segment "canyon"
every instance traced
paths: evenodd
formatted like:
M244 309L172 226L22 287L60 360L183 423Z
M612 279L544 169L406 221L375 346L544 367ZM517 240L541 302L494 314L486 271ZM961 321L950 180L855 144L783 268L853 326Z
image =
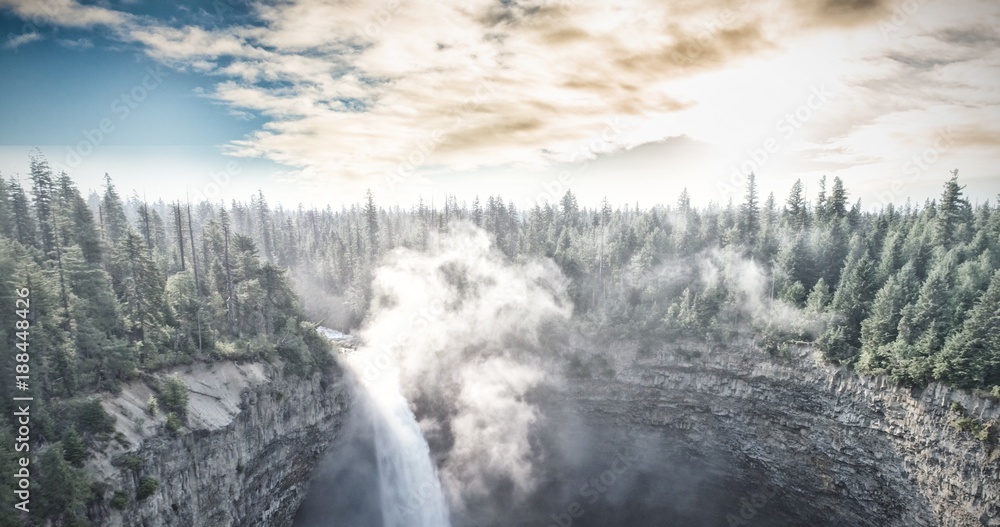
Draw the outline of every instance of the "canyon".
M785 357L771 357L745 341L719 348L673 345L639 351L634 344L618 344L588 357L584 367L535 395L543 414L534 444L547 453L534 492L524 497L497 496L513 504L502 517L475 520L481 525L759 525L1000 526L1000 448L996 443L999 402L935 384L919 390L895 386L882 377L867 377L824 363L812 347L793 347ZM91 502L87 511L95 526L289 526L308 492L361 492L342 482L331 481L310 490L310 481L322 479L322 459L343 455L351 438L342 433L356 400L356 384L344 368L303 378L283 375L280 365L223 362L176 368L190 390L188 424L175 436L162 430L163 417L151 418L145 408L151 388L140 380L103 402L129 447L114 446L88 462L88 471L104 484L103 499ZM143 500L131 500L121 511L110 505L114 491L134 494L145 477L156 479L158 488ZM961 415L986 428L981 439L955 425ZM127 451L137 460L130 469L121 462ZM471 524L468 514L452 519L455 526ZM328 525L347 525L327 516Z

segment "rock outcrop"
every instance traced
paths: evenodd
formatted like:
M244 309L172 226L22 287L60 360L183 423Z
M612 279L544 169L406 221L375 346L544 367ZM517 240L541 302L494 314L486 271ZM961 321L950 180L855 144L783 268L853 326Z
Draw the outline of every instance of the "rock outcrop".
M703 485L700 492L718 494L712 503L719 510L705 516L702 524L735 525L967 526L1000 526L1000 454L994 433L986 441L955 425L963 414L980 424L1000 421L1000 403L935 384L919 391L896 386L881 377L866 377L824 363L812 348L795 349L788 358L772 358L746 345L727 350L709 350L703 345L682 351L676 347L638 357L625 350L608 350L607 355L619 357L615 376L573 380L564 395L593 429L647 430L660 434L666 458L694 461L715 483ZM650 470L671 471L670 464ZM629 442L627 434L615 442Z
M174 368L190 389L186 425L174 433L166 430L163 412L154 417L147 410L147 401L153 390L142 380L130 384L117 396L108 398L102 403L107 411L115 416L119 442L87 463L89 472L98 482L101 499L90 502L88 513L94 525L159 527L288 526L308 487L311 472L325 449L334 441L344 421L351 398L346 379L339 370L305 377L283 375L279 366L257 363L220 362Z

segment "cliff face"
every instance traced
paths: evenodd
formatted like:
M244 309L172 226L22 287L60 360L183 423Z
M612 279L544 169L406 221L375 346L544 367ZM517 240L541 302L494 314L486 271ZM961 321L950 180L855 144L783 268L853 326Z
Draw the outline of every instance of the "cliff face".
M589 452L605 475L620 479L601 494L601 501L590 501L564 469L554 470L555 478L568 480L572 495L556 497L525 517L542 526L556 517L572 519L573 527L610 524L649 525L673 524L708 525L1000 526L1000 457L990 445L953 426L956 402L981 423L1000 420L1000 403L936 385L917 391L896 387L881 378L864 378L823 363L811 349L799 349L788 359L775 359L748 349L713 350L672 348L642 356L625 346L602 353L613 360L614 376L575 377L544 406L574 408L574 418L603 452ZM191 391L187 425L175 436L164 430L164 416L150 417L145 408L151 389L140 381L104 402L129 446L114 446L87 463L93 476L104 481L103 499L92 503L89 512L95 526L289 526L322 454L341 434L351 402L350 381L342 372L305 378L284 377L277 368L263 364L218 363L177 369ZM142 500L135 499L142 480L148 477L159 482L156 491ZM116 490L130 497L123 510L111 506ZM626 450L646 453L644 458L615 458ZM569 516L574 500L587 508L580 516ZM657 496L671 495L672 504L664 505ZM650 490L658 485L666 491L656 496ZM622 521L622 509L634 514Z
M116 427L128 442L128 449L117 446L87 462L92 476L104 481L103 499L91 503L88 512L95 525L120 526L290 526L293 515L307 489L312 469L342 427L351 396L342 373L315 374L307 378L284 376L277 367L258 363L215 363L176 368L189 388L188 424L174 435L165 430L162 412L154 418L146 411L146 400L153 393L144 381L130 384L119 396L103 401L105 409L117 418ZM157 489L142 500L135 499L144 478L155 478ZM123 510L111 505L116 491L127 495L129 499Z
M712 474L712 482L702 486L702 492L716 494L713 505L719 510L702 524L745 525L1000 526L1000 456L994 447L951 425L959 415L951 406L959 403L971 417L985 423L1000 419L1000 404L935 384L921 391L897 387L882 378L862 378L846 370L824 364L814 350L802 348L787 359L772 359L745 346L743 350L667 350L642 357L611 351L620 361L613 379L580 379L562 395L575 404L591 427L656 432L662 439L661 457L696 462L703 473ZM677 467L673 460L656 469L668 473Z

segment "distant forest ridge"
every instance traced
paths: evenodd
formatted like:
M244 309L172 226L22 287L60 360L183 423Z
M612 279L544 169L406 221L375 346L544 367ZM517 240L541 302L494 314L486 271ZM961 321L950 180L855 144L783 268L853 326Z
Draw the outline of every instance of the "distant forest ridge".
M709 283L699 265L724 253L753 263L766 283L768 305L779 301L812 319L798 328L765 328L761 339L771 347L802 339L814 340L829 359L917 386L935 380L966 388L989 388L1000 384L996 306L1000 218L994 203L969 204L955 171L944 183L940 199L902 208L889 205L876 212L862 212L860 200L852 204L841 178L821 179L815 200L807 203L802 182L797 180L784 200L759 196L755 176L750 173L741 203L697 209L684 189L673 204L641 209L622 207L581 208L570 190L558 202L521 210L497 195L460 205L452 196L438 209L421 203L409 210L379 208L370 192L364 202L339 210L270 207L263 192L232 204L143 202L138 196L123 199L108 176L103 193L83 200L68 175L54 174L43 157L30 159L30 189L12 179L0 182L0 237L6 240L2 255L24 276L27 261L33 262L41 290L51 295L52 341L76 350L51 362L73 380L67 387L111 388L131 372L187 360L192 355L230 351L229 344L258 337L276 338L302 312L347 330L359 324L368 310L371 275L381 256L398 246L426 250L432 233L448 231L451 221L466 220L485 230L505 258L551 257L568 277L576 314L608 328L628 329L643 338L710 338L739 318L727 319L727 312L746 303L727 283Z

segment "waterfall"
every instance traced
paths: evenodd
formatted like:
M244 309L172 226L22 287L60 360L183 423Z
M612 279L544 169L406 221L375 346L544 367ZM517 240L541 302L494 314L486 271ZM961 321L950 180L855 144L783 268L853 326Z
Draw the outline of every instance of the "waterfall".
M392 364L380 363L376 374L363 377L362 373L371 373L372 365L363 349L350 354L347 363L366 381L361 384L371 419L375 451L377 459L379 489L384 527L450 527L448 510L428 444L400 387L398 370ZM336 337L329 332L325 332L332 340Z
M389 390L378 393L378 401L373 406L373 431L378 465L380 490L384 527L449 527L448 511L435 468L431 459L428 445L406 400L399 391L398 382L387 383Z

